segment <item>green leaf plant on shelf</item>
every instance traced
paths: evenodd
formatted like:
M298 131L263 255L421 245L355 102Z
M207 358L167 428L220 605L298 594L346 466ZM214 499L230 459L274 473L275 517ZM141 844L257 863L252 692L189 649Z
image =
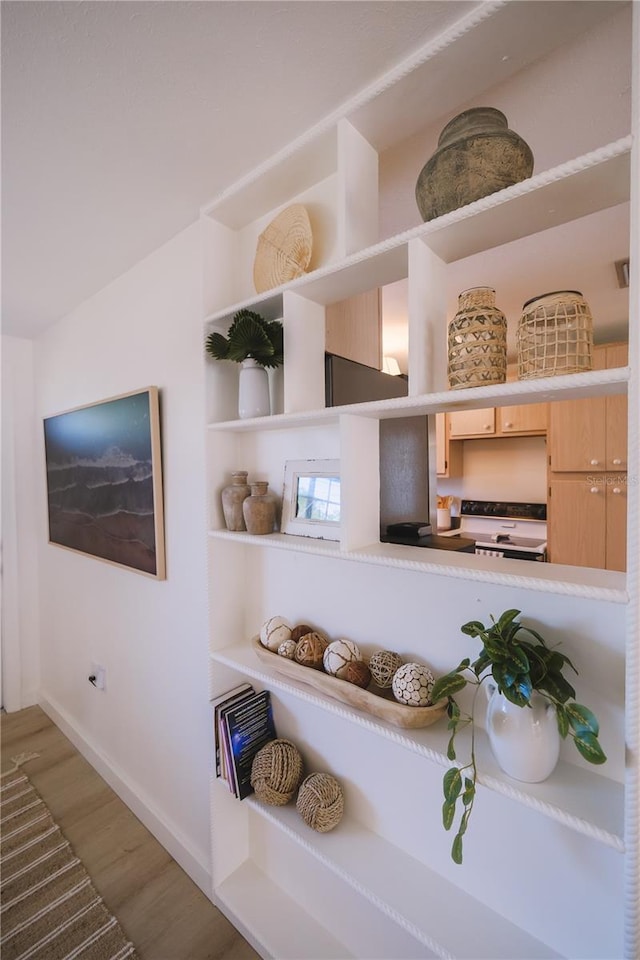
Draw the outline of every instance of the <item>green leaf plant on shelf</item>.
M483 648L475 661L466 658L452 671L436 680L432 693L433 703L448 697L448 727L451 732L447 753L448 760L456 761L456 734L465 727L471 727L469 762L449 768L443 778L444 800L442 811L443 825L448 831L456 819L456 808L460 809L460 820L450 853L454 862L461 865L463 857L463 840L475 800L477 775L474 721L478 695L483 684L488 694L487 731L492 749L501 768L515 779L526 782L540 782L551 774L558 760L561 739L572 738L579 753L590 763L601 764L607 760L598 740L599 723L592 711L575 701L576 691L563 675L565 666L578 673L568 657L548 645L537 631L520 623L518 610L506 610L488 626L474 620L461 626L462 634L482 640ZM475 686L470 713L463 713L454 697L469 684Z
M205 342L206 353L216 360L228 360L241 364L238 395L238 414L241 419L264 416L271 413L270 393L267 368L275 368L282 365L284 357L283 326L280 320L267 320L254 311L242 309L235 314L226 337L217 331L210 333Z
M206 352L216 360L229 360L240 363L248 359L254 359L258 365L269 368L275 368L283 363L283 331L282 322L278 320L268 321L257 313L246 309L241 309L234 316L226 337L218 332L211 333L206 340Z

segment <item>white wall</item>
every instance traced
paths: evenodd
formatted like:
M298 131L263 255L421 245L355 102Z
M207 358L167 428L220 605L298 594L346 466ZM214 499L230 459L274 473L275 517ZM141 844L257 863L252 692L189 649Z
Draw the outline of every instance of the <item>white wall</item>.
M510 437L489 439L483 438L462 441L463 449L462 476L450 479L439 478L437 488L440 495L450 494L460 499L500 500L522 502L547 502L547 457L545 437Z
M199 884L209 890L208 778L210 766L210 722L208 704L206 556L203 411L204 405L200 227L194 224L59 322L35 344L36 417L40 418L153 384L160 388L167 568L167 580L160 581L47 543L46 492L43 445L40 441L38 469L40 521L41 704ZM106 691L97 691L87 680L91 661L106 667Z
M10 712L36 703L38 680L38 582L36 556L38 539L37 520L34 509L36 487L34 413L33 346L32 341L2 336L2 602L1 617L2 671L2 705Z

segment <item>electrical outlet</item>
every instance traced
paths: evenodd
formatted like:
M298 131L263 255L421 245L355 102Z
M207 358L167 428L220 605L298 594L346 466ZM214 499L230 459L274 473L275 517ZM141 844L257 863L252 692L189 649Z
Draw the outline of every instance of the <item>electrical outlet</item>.
M88 678L90 683L97 689L104 691L106 688L106 669L102 666L95 663L91 663L89 676Z

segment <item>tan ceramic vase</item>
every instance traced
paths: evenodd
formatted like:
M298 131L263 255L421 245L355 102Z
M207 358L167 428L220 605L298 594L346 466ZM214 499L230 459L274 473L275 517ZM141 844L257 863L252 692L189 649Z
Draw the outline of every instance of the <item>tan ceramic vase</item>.
M274 531L276 523L276 497L268 491L268 483L264 481L258 481L251 484L251 495L243 501L242 508L247 531L251 534L258 535L270 534Z
M247 481L248 472L244 471L234 471L232 475L232 482L222 490L221 497L226 528L231 531L246 531L242 506L243 502L251 493L251 488Z

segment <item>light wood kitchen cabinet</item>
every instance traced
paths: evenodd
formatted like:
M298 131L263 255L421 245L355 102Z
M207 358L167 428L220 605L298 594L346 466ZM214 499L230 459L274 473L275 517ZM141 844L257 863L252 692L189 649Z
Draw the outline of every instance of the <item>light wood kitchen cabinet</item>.
M519 405L497 408L497 435L546 435L548 420L548 405L544 403Z
M382 322L380 289L376 288L326 306L326 335L325 347L327 351L378 369L382 368Z
M460 411L448 414L449 428L449 437L459 439L495 435L496 429L496 413L495 408Z
M449 420L445 414L440 413L436 415L436 472L438 477L447 478L460 476L462 472L462 448L460 442L451 439L449 431Z
M549 486L548 519L548 552L550 562L580 566L622 571L626 570L626 475L605 474L587 475L569 478L564 476L552 480Z
M548 539L551 562L621 571L626 571L627 465L627 395L557 402L550 404ZM594 347L594 369L612 369L627 365L628 349L627 344L610 344Z
M521 436L534 436L546 434L548 415L547 411L548 405L544 403L537 403L476 410L460 411L449 414L449 434L451 438L464 439L483 437L502 437L510 435Z
M627 478L624 474L620 476L607 475L606 498L605 568L611 570L626 571L627 529Z
M551 404L549 422L549 468L552 473L565 472L599 472L615 470L625 470L627 465L627 395L616 396L564 401ZM613 344L594 347L594 369L609 369L627 365L628 349L626 344Z

